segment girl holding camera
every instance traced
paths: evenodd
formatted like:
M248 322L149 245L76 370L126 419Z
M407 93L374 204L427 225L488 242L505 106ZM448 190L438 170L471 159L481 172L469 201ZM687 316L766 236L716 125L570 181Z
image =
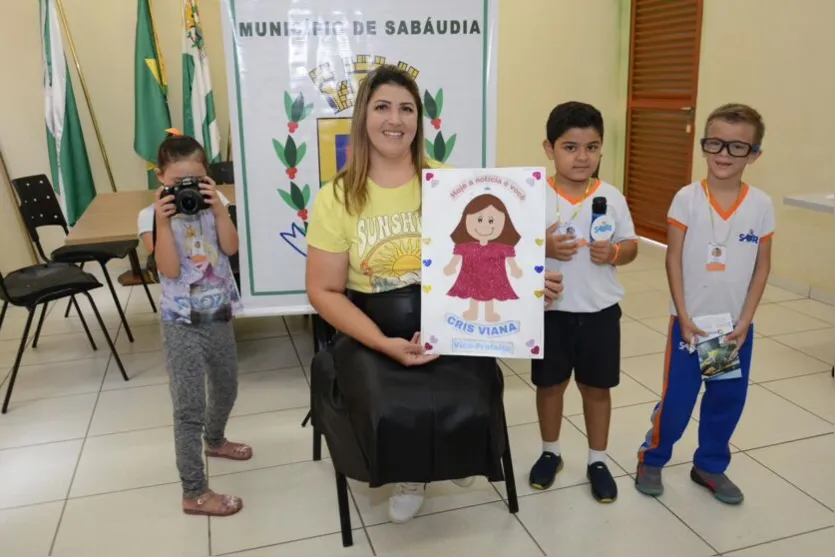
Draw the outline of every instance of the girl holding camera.
M161 145L158 152L157 176L162 185L157 191L155 204L147 211L153 211L152 230L145 230L140 224L140 236L151 233L153 250L162 288L161 307L163 349L170 380L170 391L173 405L176 459L183 489L183 511L188 514L226 516L236 513L242 508L241 498L218 494L209 489L202 456L244 460L252 458L252 447L225 440L224 431L237 395L237 353L232 318L242 306L229 261L238 249L238 234L213 181L206 176L208 159L202 146L192 137L171 134ZM177 202L178 187L196 179L207 207L190 214L184 212L185 203Z

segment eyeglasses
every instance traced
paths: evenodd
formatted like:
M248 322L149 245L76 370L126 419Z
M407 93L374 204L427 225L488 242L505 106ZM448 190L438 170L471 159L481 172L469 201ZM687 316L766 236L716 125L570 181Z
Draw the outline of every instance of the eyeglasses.
M739 141L726 141L715 138L703 138L700 142L703 152L711 154L720 154L725 148L730 156L740 158L746 157L752 152L759 152L761 146L757 145L752 145L748 143Z

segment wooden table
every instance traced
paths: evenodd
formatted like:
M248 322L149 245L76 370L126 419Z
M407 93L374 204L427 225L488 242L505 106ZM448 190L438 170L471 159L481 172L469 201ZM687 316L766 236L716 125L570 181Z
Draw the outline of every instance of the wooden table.
M65 245L74 245L123 241L138 239L138 215L140 211L154 202L155 190L134 190L111 193L98 193L66 238ZM119 282L124 285L140 284L138 273L142 272L138 259L132 256L131 261L132 270L119 276ZM222 185L217 187L231 203L235 203L235 185Z

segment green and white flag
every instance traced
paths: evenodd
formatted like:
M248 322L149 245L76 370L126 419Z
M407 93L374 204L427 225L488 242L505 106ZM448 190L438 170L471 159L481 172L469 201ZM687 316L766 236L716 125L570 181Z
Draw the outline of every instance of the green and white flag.
M167 97L168 89L164 62L155 31L151 9L150 0L138 0L137 19L135 39L135 59L134 68L135 78L134 105L135 114L134 151L146 161L149 189L155 189L158 185L153 171L159 146L166 137L171 126L171 121Z
M69 226L73 226L97 194L93 179L63 46L62 34L55 0L40 0L40 23L44 72L45 117L52 184Z
M184 133L197 139L204 147L211 163L220 162L220 134L215 109L208 57L205 47L203 31L200 20L197 0L184 0L183 4L183 99Z

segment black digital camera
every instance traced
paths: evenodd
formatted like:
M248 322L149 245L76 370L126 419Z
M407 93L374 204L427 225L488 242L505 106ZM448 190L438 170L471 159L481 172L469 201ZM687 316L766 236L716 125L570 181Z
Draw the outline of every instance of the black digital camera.
M195 177L184 177L172 186L165 186L161 195L163 198L170 195L174 195L175 214L194 215L210 207L200 190L200 185L201 181Z

